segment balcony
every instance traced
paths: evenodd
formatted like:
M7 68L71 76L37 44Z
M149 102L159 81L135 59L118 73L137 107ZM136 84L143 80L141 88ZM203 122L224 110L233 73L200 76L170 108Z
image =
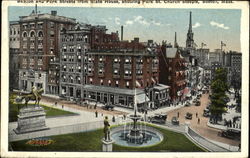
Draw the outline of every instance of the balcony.
M127 69L131 69L132 65L133 64L124 64L124 68Z
M43 45L38 45L38 49L43 49Z
M38 40L43 40L43 37L38 37Z

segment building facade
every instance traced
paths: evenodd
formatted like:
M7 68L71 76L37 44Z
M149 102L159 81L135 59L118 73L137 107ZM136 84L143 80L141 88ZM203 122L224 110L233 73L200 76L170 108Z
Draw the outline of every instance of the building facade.
M86 84L87 62L87 53L90 49L90 32L91 26L89 25L76 25L73 29L67 30L65 30L61 32L60 41L60 46L61 50L60 57L60 91L59 95L62 97L66 97L67 100L73 100L71 99L80 100L84 97L83 96L82 86Z
M20 17L19 23L20 27L20 47L19 62L20 66L19 73L19 89L26 91L31 91L31 87L34 86L45 89L45 93L51 93L51 89L54 89L53 93L58 94L59 81L58 80L58 63L56 67L54 62L58 61L59 53L59 41L60 31L64 28L69 28L75 25L76 21L74 19L61 16L58 16L56 11L51 11L51 14L38 14L37 11L33 11L29 16L24 16ZM48 72L52 71L52 73ZM52 88L48 86L54 87Z
M18 81L19 83L18 70L19 66L18 57L20 46L20 26L18 22L16 21L12 21L14 22L10 22L9 31L9 67L9 80L10 90L17 89L18 89Z
M159 78L159 82L162 84L170 86L170 96L172 100L180 101L184 99L184 90L186 86L186 62L184 58L181 55L180 51L176 48L167 48L163 45L161 51L159 54L159 67L160 71Z

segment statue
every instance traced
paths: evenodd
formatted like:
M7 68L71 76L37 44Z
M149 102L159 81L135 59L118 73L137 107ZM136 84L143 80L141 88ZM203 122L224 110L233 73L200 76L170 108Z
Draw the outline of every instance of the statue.
M106 117L105 115L104 124L104 136L105 134L104 139L106 141L111 141L110 136L110 125L108 119L107 115Z
M41 99L41 96L44 91L41 87L41 89L37 89L37 88L33 86L32 89L31 93L29 94L25 94L20 97L16 98L16 101L19 102L21 102L24 98L25 102L26 108L27 106L29 101L35 101L35 105L38 105L39 107L39 103Z

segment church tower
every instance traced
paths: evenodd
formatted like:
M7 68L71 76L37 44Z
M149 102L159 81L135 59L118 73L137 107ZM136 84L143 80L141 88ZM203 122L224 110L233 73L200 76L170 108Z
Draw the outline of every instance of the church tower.
M193 34L192 29L192 12L190 12L189 27L187 35L186 46L186 48L193 48L194 46Z

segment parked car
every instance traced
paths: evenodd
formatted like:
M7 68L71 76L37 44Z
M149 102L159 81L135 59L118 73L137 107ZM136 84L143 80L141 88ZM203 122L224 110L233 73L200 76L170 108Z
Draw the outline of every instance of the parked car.
M155 114L154 116L150 118L151 122L154 123L164 124L165 123L167 118L167 114Z
M175 115L174 118L173 116L171 121L173 125L179 125L179 121Z
M201 104L200 100L199 102L198 100L195 104L195 106L200 106Z
M185 105L186 106L190 106L191 104L188 100Z
M191 120L192 119L192 115L194 114L187 112L185 116L186 119L190 119Z
M220 131L218 134L220 136L226 137L232 139L236 139L240 140L241 136L241 130L240 129L228 128L230 129Z
M195 98L193 101L193 103L197 103L195 102L199 101Z
M107 104L101 107L105 110L113 110L114 108L114 106L110 104Z
M209 109L204 109L203 114L204 117L209 117L210 116L210 112Z

